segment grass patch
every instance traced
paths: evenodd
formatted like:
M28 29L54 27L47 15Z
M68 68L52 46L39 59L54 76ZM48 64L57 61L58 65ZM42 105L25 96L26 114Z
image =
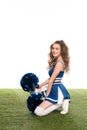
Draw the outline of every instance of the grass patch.
M43 117L38 117L34 115L29 112L26 105L26 101L29 95L29 93L22 91L24 90L18 89L0 89L0 130L87 130L87 89L69 89L69 90L71 97L71 101L69 113L66 115L61 115L59 111L55 111L48 115Z

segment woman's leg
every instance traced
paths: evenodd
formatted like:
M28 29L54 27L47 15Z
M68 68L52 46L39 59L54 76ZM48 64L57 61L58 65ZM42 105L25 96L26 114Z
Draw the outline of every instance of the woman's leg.
M58 109L58 107L62 106L58 104L56 105L55 105L45 100L38 106L37 107L34 112L34 113L39 116L43 116L47 115L53 111L57 109Z
M58 109L58 108L62 106L59 104L56 105L53 105L49 107L42 112L41 116L43 116L47 115L53 111Z
M52 105L53 104L45 100L38 106L37 106L34 112L36 115L41 116L44 110Z
M67 114L69 109L69 99L65 99L63 102L62 107L63 110L59 113L63 114Z

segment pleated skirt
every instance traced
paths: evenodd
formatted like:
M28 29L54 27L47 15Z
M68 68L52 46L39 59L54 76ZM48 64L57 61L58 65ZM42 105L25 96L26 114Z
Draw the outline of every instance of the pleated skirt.
M62 104L63 100L65 99L69 99L70 102L70 95L68 91L62 83L58 82L55 83L55 81L52 86L52 88L50 94L46 97L45 101L46 100L54 104Z

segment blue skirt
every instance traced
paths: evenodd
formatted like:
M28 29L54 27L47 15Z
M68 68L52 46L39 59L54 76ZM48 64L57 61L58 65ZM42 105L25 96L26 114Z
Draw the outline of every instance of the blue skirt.
M69 93L62 83L58 82L54 83L53 82L52 88L50 94L46 97L45 101L46 100L54 104L62 104L63 100L65 99L69 99L70 101L70 97Z

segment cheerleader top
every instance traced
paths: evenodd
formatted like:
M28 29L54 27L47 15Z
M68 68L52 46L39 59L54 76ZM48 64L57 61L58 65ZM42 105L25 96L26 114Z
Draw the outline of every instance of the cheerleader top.
M64 71L60 71L60 73L56 76L55 80L61 80L64 74ZM49 73L48 71L50 78L54 70L55 66L54 64L54 66L50 68ZM64 61L60 60L62 61L57 61L60 62L61 62L64 67L65 67Z

